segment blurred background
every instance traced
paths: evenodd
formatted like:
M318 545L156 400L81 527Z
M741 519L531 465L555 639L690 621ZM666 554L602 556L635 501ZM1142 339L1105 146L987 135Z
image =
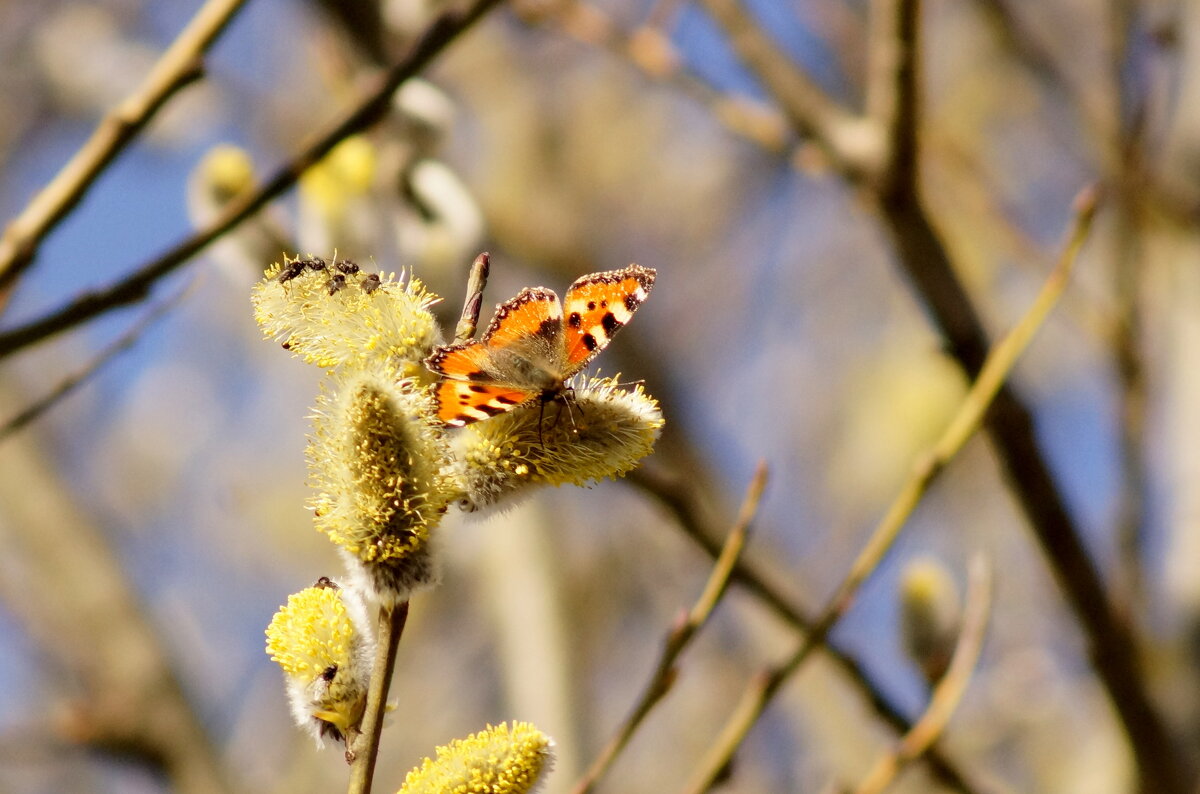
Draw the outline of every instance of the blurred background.
M443 525L444 583L416 597L397 665L375 790L391 792L434 746L504 720L529 720L557 740L558 764L544 791L566 792L634 703L673 619L698 597L712 562L682 531L662 493L677 493L717 538L728 528L759 459L772 473L747 556L788 599L814 610L831 593L884 509L957 407L968 385L904 275L875 204L791 124L700 0L518 0L493 10L398 92L383 122L343 142L294 189L155 286L148 298L5 357L0 376L0 423L41 398L134 328L138 341L38 420L0 441L0 792L340 791L348 771L338 748L319 751L290 722L279 669L265 656L263 630L286 597L341 566L306 510L305 433L320 374L263 338L250 313L249 289L284 252L351 258L368 270L412 271L445 299L440 314L451 335L472 258L485 249L493 256L484 313L528 284L562 290L578 276L635 262L658 269L654 295L592 369L645 381L668 423L639 480L540 491L498 516L449 515ZM1019 319L1052 267L1080 188L1100 181L1108 193L1067 295L1013 375L1052 471L1118 612L1135 627L1146 688L1193 766L1200 743L1200 370L1200 105L1200 7L1188 2L927 0L922 9L921 197L992 339ZM986 649L942 745L982 791L1119 793L1136 790L1134 761L1079 630L985 440L975 439L944 473L832 638L864 671L856 682L819 653L783 690L743 745L723 791L798 792L854 782L896 737L864 697L864 679L911 720L928 696L920 660L906 650L903 592L924 581L953 602L971 556L984 552L998 571ZM397 59L445 6L437 0L357 0L347 3L248 1L206 58L204 77L175 96L49 237L6 297L2 328L17 328L120 278L192 233L359 100L372 73ZM134 90L200 4L52 1L0 4L0 218L14 218L120 100ZM675 689L649 719L599 790L632 793L674 791L688 778L752 675L791 652L797 634L751 594L735 586L683 661ZM868 105L875 7L866 2L747 0L741 10L828 96L854 114ZM895 790L942 790L919 762Z

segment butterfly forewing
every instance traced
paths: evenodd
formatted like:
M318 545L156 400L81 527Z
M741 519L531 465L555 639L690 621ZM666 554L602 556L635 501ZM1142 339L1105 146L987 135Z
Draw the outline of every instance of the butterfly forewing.
M495 315L482 340L485 346L502 348L531 337L554 338L561 332L563 313L557 295L549 289L537 287L524 289L515 297L499 305Z
M580 369L592 358L605 348L618 330L628 323L634 312L646 299L655 281L655 271L636 265L621 270L604 272L583 277L570 286L566 295L564 328L566 360L572 374Z

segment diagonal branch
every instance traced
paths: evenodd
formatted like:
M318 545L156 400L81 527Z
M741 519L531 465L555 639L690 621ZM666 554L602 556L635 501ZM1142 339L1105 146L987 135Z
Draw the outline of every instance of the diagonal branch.
M886 117L871 122L882 126L879 161L837 155L845 150L840 131L853 126L827 124L828 109L797 88L809 82L753 22L737 0L701 0L734 43L736 49L801 133L813 136L848 183L862 190L872 200L895 248L898 262L944 339L948 350L969 378L975 378L983 367L989 345L982 322L921 199L918 168L920 0L880 0L871 10L890 18L873 22L873 30L890 32L894 39L880 46L893 48L891 87L875 86L872 90L886 95L873 101L874 107L891 109ZM1178 794L1189 791L1187 764L1175 748L1163 718L1152 701L1140 671L1135 633L1116 611L1036 437L1031 412L1007 383L997 394L984 426L1001 462L1006 479L1040 545L1055 578L1086 637L1091 660L1129 740L1145 790Z
M376 81L376 85L344 115L331 121L325 129L310 137L306 146L291 160L281 165L271 177L256 190L248 191L229 203L211 223L110 287L82 295L69 304L39 319L0 334L0 359L53 335L74 327L115 308L142 300L157 281L177 269L218 238L253 215L292 186L304 171L319 161L340 141L380 121L389 113L391 96L401 83L417 74L461 34L502 0L475 0L464 9L448 11L439 16L407 53Z
M605 773L652 709L668 694L677 676L676 662L706 622L725 593L738 560L745 545L767 481L768 470L765 462L760 462L734 524L727 537L700 598L692 608L668 634L654 672L626 720L621 724L613 737L572 790L573 794L588 794Z
M717 533L701 519L696 508L697 498L689 483L673 481L644 465L629 473L625 478L657 499L673 513L682 531L715 560L721 552L721 546L715 538ZM833 642L827 640L823 647L830 660L862 694L879 717L895 731L902 734L910 731L911 725L899 708L870 676L859 660ZM811 632L815 620L806 610L794 604L767 580L761 571L748 560L737 560L731 577L801 635ZM983 789L939 746L935 745L926 752L925 759L941 783L962 794L972 794Z
M954 417L926 457L920 461L853 562L849 570L827 602L811 631L784 663L754 678L700 766L700 770L683 791L693 794L708 792L719 780L751 728L783 686L821 644L850 607L859 589L877 568L933 482L980 427L995 398L1015 364L1044 323L1066 287L1074 262L1091 226L1096 206L1093 195L1086 192L1080 202L1068 241L1059 262L1032 305L1011 332L996 344Z
M105 116L90 137L53 179L43 188L9 224L0 238L0 294L6 295L14 280L31 264L43 239L80 201L100 174L140 133L164 105L180 90L201 76L203 55L244 4L246 0L208 0L164 53L138 88Z

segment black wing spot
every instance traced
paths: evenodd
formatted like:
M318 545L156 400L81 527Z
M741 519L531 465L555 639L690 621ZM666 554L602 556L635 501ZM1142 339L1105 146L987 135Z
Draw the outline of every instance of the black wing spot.
M521 401L512 398L506 395L499 395L494 398L495 402L505 405L511 406L519 404Z
M587 305L588 310L591 311L595 310L596 306L597 305L595 301L589 301Z
M472 392L479 393L483 393L489 390L487 387L480 384L472 384L468 387Z
M634 293L629 293L624 299L624 304L627 310L631 313L639 306L640 302Z
M602 319L601 324L607 335L611 337L614 333L622 327L623 323L618 320L612 312L607 312Z
M491 417L505 412L507 408L489 404L484 404L477 406L477 409Z
M578 329L581 325L582 318L579 312L572 312L568 317L567 321L570 328Z
M590 352L595 351L599 345L594 335L590 333L586 333L581 338L584 345L588 350Z
M560 327L560 320L556 318L544 320L540 325L535 335L546 337L552 337L556 334Z

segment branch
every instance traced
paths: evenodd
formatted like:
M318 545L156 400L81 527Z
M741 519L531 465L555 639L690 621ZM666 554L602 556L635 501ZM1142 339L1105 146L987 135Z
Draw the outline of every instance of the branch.
M190 288L190 284L154 306L124 334L99 353L82 369L65 377L53 390L22 410L0 426L0 443L39 418L85 383L118 355L132 347L148 330L171 309L180 303Z
M361 730L353 739L347 737L347 760L352 764L348 794L370 794L379 747L388 692L393 674L397 650L409 614L409 601L404 601L398 605L379 608L376 651Z
M700 598L685 617L667 635L660 658L648 683L625 721L573 789L573 794L587 794L606 772L648 714L670 691L677 676L676 662L706 622L723 596L745 544L767 481L768 470L765 462L760 462L749 486L736 520L727 537Z
M68 305L42 318L0 334L0 359L53 335L74 327L115 308L141 300L158 280L175 270L222 235L244 221L292 186L303 172L323 158L339 141L380 121L390 111L390 97L400 84L417 74L462 33L502 0L475 0L471 5L460 11L449 11L438 17L404 57L378 79L376 86L343 116L334 120L322 131L310 137L310 142L290 161L282 165L263 185L232 200L211 223L113 285L100 291L84 294Z
M1095 201L1080 201L1067 244L1058 263L1030 308L1010 333L996 345L957 412L931 451L921 460L852 564L849 571L825 605L811 632L787 661L753 680L701 764L700 771L684 790L690 794L706 792L718 781L743 740L780 688L800 667L827 636L851 605L859 588L876 569L932 483L974 434L1012 368L1065 290L1067 280L1094 218Z
M970 579L962 628L947 671L935 687L925 711L899 743L879 759L852 794L879 794L894 782L903 768L921 756L944 731L959 703L978 661L986 633L992 598L991 590L992 576L991 567L983 557L975 557L970 568Z
M626 475L626 479L659 501L674 514L681 530L715 560L719 555L722 547L713 539L715 535L701 519L695 505L697 500L688 483L670 480L645 465ZM870 706L882 720L901 735L911 729L911 723L871 678L861 663L851 654L827 639L823 647L829 658L866 698ZM805 609L794 604L768 581L767 577L749 561L743 559L736 563L731 577L776 614L779 618L803 635L811 631L815 620ZM926 761L942 783L963 794L973 794L981 789L955 761L935 745L926 755Z
M104 169L134 140L163 106L180 90L202 75L202 57L244 4L246 0L208 0L163 54L139 87L105 116L90 137L53 179L29 202L21 213L9 223L0 242L0 294L6 296L15 279L31 264L43 239L80 201Z

